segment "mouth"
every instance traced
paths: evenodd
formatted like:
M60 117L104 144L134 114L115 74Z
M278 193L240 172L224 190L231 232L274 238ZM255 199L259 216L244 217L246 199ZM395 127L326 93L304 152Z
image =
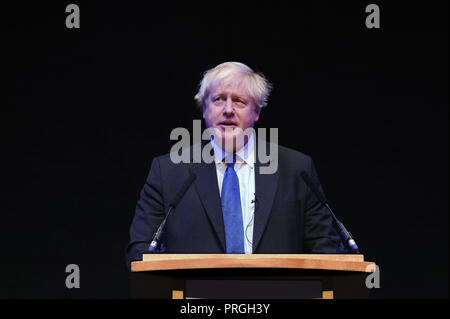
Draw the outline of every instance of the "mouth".
M233 129L239 126L234 122L232 121L222 121L224 122L220 122L218 126L223 129L231 128Z

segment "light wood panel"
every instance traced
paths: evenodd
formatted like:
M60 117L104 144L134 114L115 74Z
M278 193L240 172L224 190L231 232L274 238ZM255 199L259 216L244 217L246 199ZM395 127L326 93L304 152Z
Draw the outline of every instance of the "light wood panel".
M332 270L367 272L372 272L375 264L371 262L364 261L364 255L322 254L223 254L145 254L142 261L137 261L132 263L132 271L136 272L141 271L171 270L184 269L202 269L225 268L270 268L293 269L309 269Z

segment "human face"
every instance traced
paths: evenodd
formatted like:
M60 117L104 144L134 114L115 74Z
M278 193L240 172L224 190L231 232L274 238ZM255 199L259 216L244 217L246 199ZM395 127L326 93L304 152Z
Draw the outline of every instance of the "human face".
M231 153L236 152L246 144L243 133L248 128L252 128L259 118L260 108L254 103L253 99L248 93L243 83L242 79L238 78L232 83L220 83L211 89L204 106L203 111L203 115L206 125L210 129L216 143L221 146L224 151Z

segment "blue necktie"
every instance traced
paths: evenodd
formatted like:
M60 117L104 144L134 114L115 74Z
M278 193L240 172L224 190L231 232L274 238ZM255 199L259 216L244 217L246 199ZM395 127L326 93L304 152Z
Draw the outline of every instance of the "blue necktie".
M239 180L235 170L234 169L234 165L236 161L236 154L233 157L233 162L228 164L223 181L221 193L221 200L226 240L226 253L237 254L245 254L244 245L244 236L242 212L240 196Z

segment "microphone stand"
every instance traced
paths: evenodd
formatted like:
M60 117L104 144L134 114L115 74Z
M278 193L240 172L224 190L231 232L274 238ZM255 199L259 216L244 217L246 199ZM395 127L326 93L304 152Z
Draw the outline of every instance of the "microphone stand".
M337 225L340 230L340 234L343 240L345 245L350 248L351 251L356 254L360 254L359 248L358 247L356 243L351 234L345 227L336 217L327 202L323 205L328 209Z
M162 234L164 228L168 217L169 216L171 211L172 211L173 206L170 206L165 218L164 219L162 223L160 225L156 233L155 234L151 243L148 250L149 253L155 253L157 250L160 244L160 238Z

